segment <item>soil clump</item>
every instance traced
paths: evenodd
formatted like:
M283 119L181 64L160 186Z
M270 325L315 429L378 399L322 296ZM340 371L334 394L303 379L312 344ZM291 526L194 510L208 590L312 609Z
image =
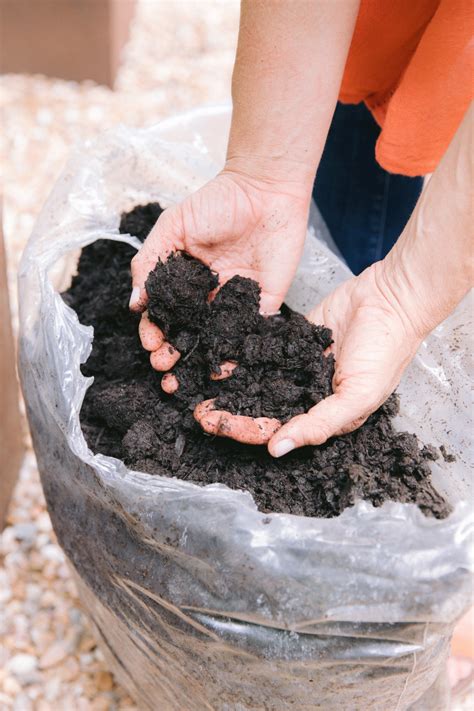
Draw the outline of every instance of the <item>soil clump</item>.
M180 385L174 396L163 393L160 374L151 369L148 353L142 349L138 334L139 318L127 309L131 287L130 262L136 251L124 242L102 239L82 249L77 275L63 298L77 313L81 323L95 327L92 351L81 371L95 380L87 392L81 412L81 424L90 450L122 459L130 468L157 475L172 476L202 484L220 482L232 488L250 490L260 510L323 517L336 516L360 498L379 506L386 500L416 503L425 514L445 518L451 507L432 486L429 462L438 458L438 449L421 445L414 434L395 431L392 421L398 409L398 397L393 396L354 433L334 438L320 447L304 447L276 461L263 448L205 435L193 417L194 406L205 398L216 397L216 407L238 414L275 417L284 422L330 394L334 363L333 356L324 354L331 341L330 329L314 325L284 305L279 316L264 318L258 313L259 285L248 279L236 276L222 288L212 302L207 297L217 284L217 276L201 263L180 254L157 266L146 283L150 299L149 317L164 329L168 339L182 354L174 370ZM157 203L137 207L121 217L120 232L145 239L162 210ZM225 359L239 363L230 378L219 381L209 379Z
M260 287L255 281L239 276L233 277L221 288L213 300L209 302L209 292L217 287L218 279L206 265L185 255L173 255L164 263L159 263L147 279L146 287L149 298L148 312L150 319L162 329L170 343L180 351L182 357L173 371L181 384L175 396L191 405L215 397L215 408L246 416L276 418L284 422L304 412L330 394L334 367L333 356L323 354L333 340L329 328L312 324L303 316L284 306L280 314L265 318L259 313ZM220 374L220 366L225 360L238 364L231 377L217 382L210 379L210 373Z

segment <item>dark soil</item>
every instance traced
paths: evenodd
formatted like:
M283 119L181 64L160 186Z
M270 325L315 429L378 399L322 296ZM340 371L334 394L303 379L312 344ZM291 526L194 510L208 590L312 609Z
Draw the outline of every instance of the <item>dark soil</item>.
M326 357L323 352L332 342L330 329L309 323L304 317L285 306L280 315L266 318L259 314L260 288L255 281L236 275L220 289L213 301L209 302L209 292L217 286L218 280L206 265L185 255L178 255L158 264L147 280L150 319L161 327L169 341L183 354L174 371L181 385L175 396L191 405L212 397L217 397L215 407L236 414L258 417L274 417L284 422L305 411L330 394L334 363L332 355ZM230 378L216 382L209 379L210 372L220 373L220 363L229 360L239 364Z
M161 375L150 368L149 354L142 349L137 333L138 317L129 313L130 261L136 251L124 243L100 240L82 250L78 272L64 299L77 313L81 322L95 327L92 353L82 369L85 375L95 376L81 410L81 425L91 450L120 458L132 469L186 479L202 484L221 482L232 488L249 490L263 512L287 512L310 516L329 517L337 515L360 498L379 506L386 500L415 502L425 514L444 518L451 508L431 484L429 461L438 458L437 449L421 445L414 434L395 432L391 421L399 406L394 395L355 432L332 440L319 447L306 447L275 461L265 449L205 435L193 417L195 403L217 395L217 406L239 414L274 416L285 421L330 394L334 361L323 353L332 340L328 328L310 325L303 317L284 306L281 315L266 320L258 314L258 285L238 276L221 289L214 301L209 304L208 295L218 280L205 266L184 256L159 264L147 282L151 318L161 325L182 356L174 370L181 384L175 395L166 395L160 387ZM137 208L122 217L120 231L144 239L162 210L155 204ZM239 364L230 379L216 382L209 380L210 371L218 372L222 360L237 360Z

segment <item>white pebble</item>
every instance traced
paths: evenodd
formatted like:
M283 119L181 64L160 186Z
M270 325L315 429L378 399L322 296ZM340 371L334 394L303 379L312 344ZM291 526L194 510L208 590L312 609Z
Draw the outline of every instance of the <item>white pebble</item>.
M42 548L42 553L44 557L48 560L60 563L64 561L65 557L63 552L59 546L52 544L48 544Z
M42 512L38 517L36 522L39 530L43 533L49 533L52 529L50 518L47 512Z
M59 663L62 662L67 655L67 650L62 642L56 642L49 647L41 657L39 664L41 669L46 669L55 666Z
M84 653L79 656L80 663L82 668L87 666L91 664L94 660L94 658L92 654L88 653Z
M13 711L33 711L33 704L32 702L26 693L21 693L16 696L13 706Z
M26 596L29 601L36 601L40 599L42 594L42 587L36 583L27 583L26 588Z
M11 658L7 664L7 669L13 674L18 677L23 677L32 674L37 668L37 659L33 655L27 654L17 654Z
M0 604L4 604L10 601L12 597L12 591L10 587L8 586L0 586Z
M16 539L32 546L37 533L37 527L35 523L30 523L19 523L13 526L13 532Z
M61 677L54 677L48 681L45 686L44 693L45 699L49 702L55 701L60 693L61 685Z

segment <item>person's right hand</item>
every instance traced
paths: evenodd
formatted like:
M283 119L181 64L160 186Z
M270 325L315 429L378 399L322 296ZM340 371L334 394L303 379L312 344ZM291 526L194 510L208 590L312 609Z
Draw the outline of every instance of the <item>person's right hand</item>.
M269 178L254 178L242 171L227 169L179 204L165 210L132 262L133 289L129 307L135 311L144 311L139 330L143 347L151 353L151 364L158 371L169 371L180 357L178 351L165 341L162 331L148 320L146 310L147 298L145 283L148 275L159 259L165 260L172 251L183 251L207 264L218 273L221 285L236 274L256 280L262 286L260 312L270 314L279 310L298 266L305 238L311 190L311 185L304 181L275 182Z

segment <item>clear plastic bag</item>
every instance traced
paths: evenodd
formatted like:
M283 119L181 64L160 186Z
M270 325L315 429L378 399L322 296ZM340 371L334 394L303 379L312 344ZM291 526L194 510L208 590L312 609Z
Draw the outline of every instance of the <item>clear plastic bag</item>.
M332 520L259 513L250 493L215 484L203 488L190 482L129 471L121 461L88 450L78 417L89 381L79 372L91 349L92 329L81 324L53 286L81 247L100 238L118 239L136 245L136 240L118 234L120 212L153 199L166 206L182 198L215 174L222 163L229 120L228 107L200 110L146 130L119 128L74 152L41 214L22 259L19 281L21 312L20 372L31 430L48 505L57 536L75 570L81 596L113 671L143 708L179 711L272 709L444 709L448 702L442 676L453 625L469 605L473 571L469 468L471 420L469 392L472 381L468 356L471 313L467 300L423 345L400 387L403 414L399 426L417 432L425 442L444 443L458 458L453 465L436 464L436 483L456 506L447 520L426 519L416 506L389 502L378 509L363 501ZM299 273L289 295L290 305L307 310L350 273L326 245L309 234Z

